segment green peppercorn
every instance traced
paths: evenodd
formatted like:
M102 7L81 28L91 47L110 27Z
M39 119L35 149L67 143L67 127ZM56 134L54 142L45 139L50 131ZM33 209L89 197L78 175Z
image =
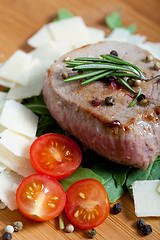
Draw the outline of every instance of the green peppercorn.
M14 231L16 232L20 231L23 227L23 223L19 221L17 221L13 223Z
M148 106L149 104L149 100L147 99L142 99L139 104L144 107Z
M111 96L107 97L105 99L105 104L109 106L113 106L115 103L115 99Z
M92 238L96 237L97 233L95 229L90 229L88 232L88 238Z

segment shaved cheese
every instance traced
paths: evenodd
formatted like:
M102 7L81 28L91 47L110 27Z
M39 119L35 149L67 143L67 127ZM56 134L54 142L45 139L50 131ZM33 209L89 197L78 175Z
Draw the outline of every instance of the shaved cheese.
M82 18L78 16L77 16L75 17L74 17L54 22L48 24L48 27L53 39L56 41L63 41L64 43L64 39L66 41L74 42L76 38L77 39L83 38L87 36L88 36L88 32L84 22Z
M146 42L144 43L139 45L140 47L150 52L155 58L160 59L160 43L158 42L152 43L154 42Z
M10 151L0 143L0 162L7 166L10 169L25 177L30 175L36 173L31 164L30 160L26 158L17 156Z
M7 167L2 163L0 163L0 173L4 171Z
M5 171L1 173L0 174L0 180L1 184L0 191L0 199L10 210L14 210L17 209L16 196L16 191L19 185L23 179L23 177L12 171Z
M62 51L57 45L54 41L51 41L38 48L30 52L30 54L33 58L37 58L39 59L41 63L41 66L46 72L46 68L49 68L52 63L53 65L54 60L58 59L62 54L63 56L63 52Z
M14 100L7 100L3 108L0 118L0 124L1 124L5 127L18 133L22 134L31 138L35 137L38 123L38 117L30 110L20 103L19 103Z
M26 85L29 79L31 64L32 59L31 55L28 54L20 50L17 50L2 66L0 69L0 78L5 79L9 81L13 81L14 83L18 83L24 85Z
M34 138L32 139L17 133L7 129L0 133L1 140L1 144L4 146L13 153L18 156L26 157L26 158L30 159L30 147L33 142L36 139Z
M15 83L7 80L1 79L0 80L0 85L4 87L11 88L15 86L17 84Z
M6 99L7 93L5 92L0 92L0 112L1 112L4 105L6 101Z
M132 34L127 30L123 28L117 28L113 30L109 36L107 36L106 40L111 41L127 42L132 44L137 45L143 43L146 39L146 37L144 36L142 36L138 34Z
M160 180L145 180L143 181L135 181L132 186L133 192L134 201L135 207L135 213L137 217L143 217L156 216L160 216L160 194L157 190L160 183Z
M37 33L33 35L30 39L28 39L27 43L31 46L35 48L39 47L52 40L52 38L47 25L44 25L43 27L38 30L40 31L37 31Z

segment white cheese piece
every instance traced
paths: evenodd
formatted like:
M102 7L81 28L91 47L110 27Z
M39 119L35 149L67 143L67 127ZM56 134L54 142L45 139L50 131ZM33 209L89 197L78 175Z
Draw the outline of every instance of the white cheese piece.
M146 42L144 43L139 45L140 47L148 51L156 58L160 60L160 42L154 42L156 43L150 42Z
M84 22L82 18L78 16L74 17L54 22L48 24L48 27L53 39L56 41L67 41L74 42L76 38L77 40L83 38L87 36L88 36L88 32Z
M25 86L20 85L16 85L16 86L10 89L6 97L8 100L11 99L17 100L27 98L29 98L33 96L37 96L41 93L42 89L42 84L46 73L46 69L43 68L41 63L40 61L36 63L38 64L32 68L28 84Z
M7 80L1 79L0 80L0 85L4 87L11 88L15 86L17 84L15 83Z
M0 141L3 146L4 146L13 153L17 156L25 157L26 158L30 159L30 147L33 142L36 139L34 138L29 138L25 136L12 131L8 129L7 129L0 133L1 141Z
M16 191L19 185L23 179L23 177L12 171L5 171L2 173L0 173L0 180L1 184L0 191L0 199L10 210L14 210L17 209L16 196Z
M160 183L160 180L145 180L143 181L135 181L132 186L133 192L134 201L135 209L135 213L137 217L146 217L153 216L157 217L160 216L160 193L158 193L157 189Z
M4 171L7 167L2 163L0 163L0 173Z
M0 78L5 79L12 82L17 83L24 85L26 85L29 79L31 64L32 59L31 55L28 54L20 50L17 50L3 65L0 69Z
M32 138L36 136L37 127L38 123L38 117L30 110L22 104L13 100L7 100L4 106L0 116L0 124L1 124L5 127L16 132Z
M80 39L76 40L75 41L73 44L73 48L75 49L88 44L93 44L98 42L101 41L105 40L105 34L103 30L98 29L91 27L87 27L88 34L87 36Z
M107 36L106 40L111 41L115 41L126 42L136 45L142 44L146 39L146 37L144 36L142 36L138 34L132 34L127 30L123 28L115 28L117 29L113 30L109 36Z
M17 156L10 151L0 143L0 162L5 165L10 169L25 177L30 175L36 173L31 164L30 160L26 158L18 156Z
M57 60L63 53L54 41L51 41L47 43L34 50L29 53L33 58L38 58L41 64L40 68L43 68L45 72L46 70L46 69L50 67L50 65L54 63L54 60Z
M0 92L0 112L1 112L6 101L6 99L7 93L5 92Z
M52 40L52 38L47 25L44 25L43 27L39 29L40 30L36 32L32 37L28 39L27 43L32 47L36 48L39 47Z

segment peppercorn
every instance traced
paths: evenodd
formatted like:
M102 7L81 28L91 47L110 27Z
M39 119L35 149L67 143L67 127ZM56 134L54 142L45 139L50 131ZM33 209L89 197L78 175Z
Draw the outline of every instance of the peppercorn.
M134 83L133 79L129 78L128 77L127 82L131 87L132 85L133 87Z
M160 70L160 62L155 62L154 67L155 70Z
M70 233L74 231L74 226L72 224L68 224L65 228L65 231L68 233Z
M146 62L152 62L153 60L153 56L152 55L148 55L146 58Z
M11 233L7 232L5 232L2 237L3 240L8 240L12 239L12 237Z
M140 86L141 82L141 80L137 80L139 79L133 81L133 85L136 87Z
M68 72L63 72L62 75L63 78L66 79L69 77Z
M118 55L117 51L113 50L109 53L116 56L118 56Z
M113 213L116 214L120 213L122 210L122 205L119 203L117 203L113 205Z
M14 227L12 225L8 225L6 226L4 231L12 234L14 231Z
M13 223L14 231L16 232L20 231L23 227L23 223L19 221L17 221Z
M109 106L113 106L115 103L115 99L111 96L107 97L105 99L105 104Z
M140 105L144 107L148 106L149 104L149 100L147 99L143 99L140 101Z
M152 227L149 225L144 225L142 229L142 233L145 235L150 235L148 234L152 233Z
M66 62L71 60L71 59L68 55L65 59Z
M115 80L115 77L113 76L107 76L106 79L108 82L111 82Z
M98 98L94 98L92 101L93 108L94 107L98 107L101 103L101 102Z
M137 226L140 230L141 229L144 227L145 223L146 222L142 219L138 219L137 222Z
M141 100L145 99L145 95L144 94L140 94L137 99L138 102L143 101Z
M95 229L90 229L88 232L88 238L92 238L96 237L97 233Z

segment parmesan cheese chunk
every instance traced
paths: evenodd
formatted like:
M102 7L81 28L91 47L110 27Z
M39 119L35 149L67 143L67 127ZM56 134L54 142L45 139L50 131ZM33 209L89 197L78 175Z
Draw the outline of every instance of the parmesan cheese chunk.
M143 181L135 181L132 186L133 190L134 201L135 207L135 213L137 217L146 217L153 216L157 217L160 216L160 194L158 191L159 186L160 184L160 180L145 180Z
M7 93L3 92L0 92L0 112L1 112L6 101L6 99Z
M17 156L10 151L0 143L0 162L5 165L10 169L25 177L36 173L31 164L30 160L26 158L18 156Z
M53 39L56 41L63 41L63 43L65 39L66 43L68 41L72 42L76 39L84 38L84 37L88 36L88 33L87 28L82 18L78 16L70 18L66 19L65 19L55 22L50 23L49 22L48 27Z
M0 124L1 124L5 127L18 133L22 134L31 138L35 137L37 128L38 121L38 117L30 110L26 108L23 104L19 103L14 100L7 100L5 103L5 104L1 113L0 120Z
M12 82L17 83L24 85L26 85L28 82L30 73L30 69L32 64L32 56L20 50L17 50L2 66L0 69L0 78L5 79Z
M30 159L30 147L33 142L36 139L34 138L29 138L25 136L12 131L8 129L7 129L0 133L1 140L1 144L4 146L13 153L17 156L21 156Z
M0 191L0 199L10 210L14 210L17 209L16 196L16 191L19 185L23 179L23 177L12 171L5 171L1 173L0 174L0 180L1 184Z
M47 25L44 25L43 27L38 30L40 31L37 31L30 39L29 38L27 42L28 44L29 45L35 48L39 47L43 45L49 41L53 39L52 38Z

